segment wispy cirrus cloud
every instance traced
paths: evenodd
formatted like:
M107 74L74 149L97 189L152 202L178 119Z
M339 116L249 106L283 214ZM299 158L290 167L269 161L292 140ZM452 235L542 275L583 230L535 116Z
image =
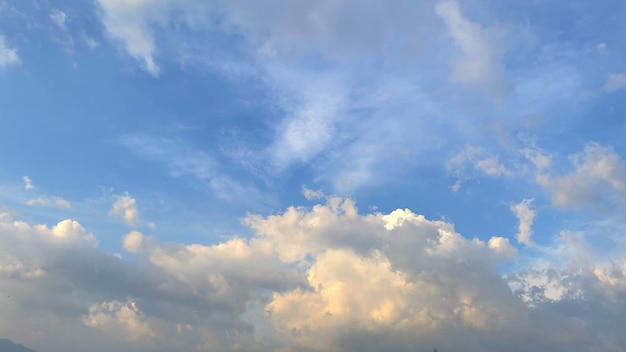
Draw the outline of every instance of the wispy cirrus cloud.
M611 73L607 78L603 86L604 91L608 93L613 93L626 88L626 73Z
M252 204L258 201L271 201L270 197L266 197L261 189L250 181L241 181L224 172L222 167L211 154L175 139L158 137L142 134L122 136L119 141L140 157L158 162L168 169L172 177L181 178L190 178L207 186L211 193L220 199L239 204Z
M52 197L40 197L27 200L25 204L32 206L39 206L46 207L50 206L64 208L68 209L71 208L71 203L63 198L56 196Z

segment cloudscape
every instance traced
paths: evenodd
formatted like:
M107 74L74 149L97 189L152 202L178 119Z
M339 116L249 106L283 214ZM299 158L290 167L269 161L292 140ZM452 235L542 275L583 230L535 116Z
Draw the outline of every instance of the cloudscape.
M0 349L12 352L120 351L125 352L216 351L300 352L437 351L444 352L557 351L626 352L626 113L626 42L623 38L626 9L624 1L362 0L90 0L0 0Z

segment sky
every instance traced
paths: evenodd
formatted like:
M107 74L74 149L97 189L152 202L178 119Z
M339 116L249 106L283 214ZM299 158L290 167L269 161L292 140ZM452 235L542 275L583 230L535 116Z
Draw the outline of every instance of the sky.
M624 1L400 0L212 0L0 0L0 339L42 352L89 351L257 351L261 352L438 351L490 352L539 350L601 352L626 351L626 169L626 54Z

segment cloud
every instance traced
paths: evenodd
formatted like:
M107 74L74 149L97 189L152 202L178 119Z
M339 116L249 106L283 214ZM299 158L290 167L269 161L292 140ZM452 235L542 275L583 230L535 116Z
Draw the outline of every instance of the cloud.
M532 208L533 199L525 199L520 202L516 204L511 205L510 209L514 212L519 222L518 228L518 232L516 236L517 241L526 245L532 245L531 236L533 232L532 227L535 216L535 212Z
M464 146L462 150L451 158L446 164L449 173L455 177L457 181L451 188L455 193L459 190L463 181L471 177L472 172L478 172L479 174L497 177L510 177L514 175L514 172L510 170L503 164L499 160L499 156L491 154L483 148L474 146L468 144ZM473 170L466 170L469 165Z
M299 70L293 70L280 69L273 72L274 78L277 84L285 93L283 106L286 111L286 115L277 130L275 139L268 152L278 169L283 170L293 164L303 164L310 161L331 145L338 142L333 137L336 133L338 121L347 101L345 83L336 73L318 74L309 76L310 72Z
M611 93L616 92L626 87L626 73L614 73L609 75L603 86L604 92Z
M528 147L520 150L520 154L528 160L532 162L538 172L542 172L548 169L552 166L552 155L546 153L542 150L538 148L534 147Z
M154 160L164 163L170 170L173 177L191 176L200 179L211 179L216 173L217 163L213 157L204 151L189 147L183 143L172 139L139 134L140 135L125 135L120 138L121 143L143 158Z
M608 56L609 54L606 43L598 43L596 47L596 51L602 56Z
M327 203L307 208L290 208L274 216L248 215L243 221L253 233L249 239L232 237L214 245L165 243L133 231L124 237L124 247L137 255L137 260L127 261L93 247L93 236L74 220L65 220L52 227L5 219L0 219L0 294L12 297L12 305L0 305L0 328L8 337L43 351L57 352L90 346L92 351L160 351L204 349L227 351L412 351L417 346L435 346L439 349L474 352L510 350L516 352L544 349L567 351L609 350L625 343L619 327L626 323L621 297L626 293L624 260L609 264L571 263L562 267L526 267L503 278L496 267L517 257L517 249L504 237L492 237L487 241L465 238L448 222L430 220L405 208L386 213L360 214L352 200L329 197Z
M132 253L140 253L143 245L143 234L137 231L132 231L123 238L123 247L127 252Z
M320 199L324 197L324 193L320 190L317 190L317 191L309 189L303 186L302 191L302 192L304 196L307 200L313 200Z
M552 175L548 172L539 172L536 177L538 183L552 193L552 205L563 208L580 208L586 205L605 206L612 204L620 204L626 194L626 170L624 162L612 147L603 146L597 143L588 143L582 152L571 155L570 160L574 167L571 172L563 175Z
M148 344L153 340L159 340L161 337L148 321L144 314L138 310L136 303L132 301L122 303L118 301L111 301L92 305L89 309L89 314L83 317L83 321L86 326L102 330L107 334L116 338L127 339L137 343Z
M21 62L16 49L8 47L6 42L4 36L0 35L0 69L3 69L11 65L15 65Z
M151 21L157 21L158 17L153 19L150 14L157 14L168 1L144 0L129 2L117 0L99 0L98 2L102 9L102 21L109 35L115 40L119 41L127 53L135 59L140 62L144 70L156 77L160 72L160 68L155 61L156 47L153 30L151 26Z
M53 23L57 26L64 31L67 31L67 28L66 23L67 17L66 13L62 11L57 9L53 9L50 13L50 15L49 16Z
M142 158L158 161L168 168L171 176L190 179L201 182L208 187L212 194L218 198L229 202L249 205L272 202L271 197L263 194L253 182L244 182L232 177L221 170L218 163L214 157L203 150L195 148L177 140L139 134L137 135L125 135L120 138L120 142Z
M457 2L451 1L443 1L438 3L435 9L436 14L442 18L446 24L451 36L463 52L463 56L457 63L454 69L453 78L462 83L485 85L499 93L510 89L510 84L505 77L502 59L506 51L504 47L500 42L502 34L496 30L483 28L480 24L472 22L464 17Z
M133 226L137 226L140 221L139 216L139 212L136 205L136 200L127 194L121 196L116 196L116 200L113 204L109 212L109 216L120 217L129 225Z
M32 181L28 176L24 176L22 179L24 183L24 187L26 190L30 190L35 189L35 187L32 182Z
M53 206L67 209L71 208L71 203L63 198L54 196L56 197L40 197L28 200L24 203L31 206L44 206L42 207Z

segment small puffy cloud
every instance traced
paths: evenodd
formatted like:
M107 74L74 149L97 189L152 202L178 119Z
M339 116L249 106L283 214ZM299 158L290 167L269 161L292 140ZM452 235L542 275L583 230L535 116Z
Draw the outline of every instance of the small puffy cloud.
M320 199L324 197L324 193L320 190L312 190L308 188L303 186L302 192L304 196L307 200L313 200Z
M136 205L136 200L127 194L121 196L116 196L116 200L113 204L109 212L109 215L116 217L122 218L127 224L133 226L137 226L140 221L139 216L139 212Z
M60 197L55 196L53 197L40 197L28 200L24 203L31 206L38 206L47 207L51 206L56 207L68 209L71 208L71 203L68 201Z
M563 208L579 208L585 205L604 205L622 201L626 195L626 168L624 162L612 147L606 147L596 143L588 143L582 152L569 156L574 168L573 172L563 175L551 175L546 172L540 172L536 177L537 182L551 192L553 205Z
M86 326L102 330L109 335L116 338L127 339L137 343L146 344L162 337L147 320L146 316L137 308L136 302L132 301L124 302L112 301L92 305L89 309L89 314L83 317L83 321Z
M132 253L138 253L141 251L143 244L143 234L137 231L132 231L123 238L123 247L127 252Z
M502 237L491 237L488 242L488 247L503 258L505 260L512 260L517 257L518 250L511 244L508 238Z
M534 147L527 147L529 148L524 148L519 151L520 154L531 162L539 172L543 171L550 168L552 164L552 156L546 153L542 150L538 148Z
M518 232L516 236L517 241L526 245L531 245L532 227L534 220L535 216L535 212L532 208L533 199L525 199L520 202L516 204L511 205L510 209L514 212L519 222L518 228Z
M626 73L614 73L609 75L603 86L604 91L608 93L612 93L626 88Z
M603 56L607 56L609 55L606 43L601 42L603 43L598 43L596 47L596 51L599 52L597 53Z
M16 49L7 46L4 36L0 35L0 69L3 69L11 65L19 64L21 62Z
M22 179L24 183L24 187L26 190L30 190L35 189L35 187L32 182L32 181L29 176L24 176Z

